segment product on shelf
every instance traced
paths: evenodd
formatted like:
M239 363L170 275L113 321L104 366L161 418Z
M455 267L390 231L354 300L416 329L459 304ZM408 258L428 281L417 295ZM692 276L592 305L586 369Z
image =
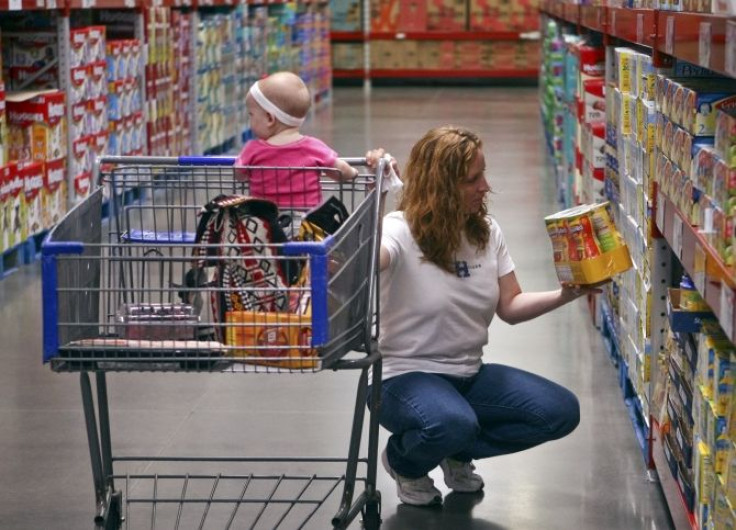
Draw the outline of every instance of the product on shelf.
M57 159L66 156L67 136L66 138L65 95L62 91L51 91L39 92L31 91L10 93L6 95L7 117L10 131L9 156L10 160L27 161L44 161Z
M66 158L61 158L56 160L46 161L44 169L44 178L42 198L42 222L43 228L47 229L52 227L60 221L66 213L67 195L66 166Z
M18 162L12 161L6 166L5 173L5 200L4 217L5 227L3 248L8 249L13 247L21 243L27 239L27 222L26 207L24 195L24 180L18 169Z

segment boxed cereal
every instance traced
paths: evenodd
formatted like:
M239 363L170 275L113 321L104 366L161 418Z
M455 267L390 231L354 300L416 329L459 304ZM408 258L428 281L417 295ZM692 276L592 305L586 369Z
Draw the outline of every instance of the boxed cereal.
M11 151L15 150L15 156L11 153L11 159L43 161L61 158L66 156L66 144L65 93L57 90L35 92L16 92L7 94L7 115L10 126L11 146Z
M44 178L44 185L42 199L42 220L44 228L50 228L56 224L62 219L66 212L67 196L66 171L66 159L62 158L57 160L47 161L45 165Z
M44 227L43 222L43 198L44 176L44 163L34 161L32 162L22 162L18 164L17 170L23 181L23 188L26 211L26 235L30 236L42 231Z
M18 163L12 162L8 165L7 182L7 189L5 203L5 241L4 248L11 248L19 244L27 239L27 223L26 208L24 194L24 181L18 169Z

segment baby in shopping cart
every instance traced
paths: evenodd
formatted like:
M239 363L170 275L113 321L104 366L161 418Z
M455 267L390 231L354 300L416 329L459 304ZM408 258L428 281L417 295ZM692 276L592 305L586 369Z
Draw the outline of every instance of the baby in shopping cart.
M277 72L253 84L246 98L251 129L256 138L246 143L235 162L235 178L249 181L251 196L272 200L282 209L305 211L320 204L322 200L320 177L323 173L334 180L350 180L357 176L357 170L339 158L336 152L319 139L301 134L300 129L311 106L311 96L308 88L300 77L290 72ZM323 172L301 168L331 168Z

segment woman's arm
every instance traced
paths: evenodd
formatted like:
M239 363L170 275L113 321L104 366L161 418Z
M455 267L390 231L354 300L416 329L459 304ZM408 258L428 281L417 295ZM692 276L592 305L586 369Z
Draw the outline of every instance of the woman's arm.
M563 285L560 289L552 291L523 293L514 272L513 271L499 278L500 296L496 312L501 319L510 324L515 324L535 318L562 306L579 297L589 293L597 293L602 291L594 287Z

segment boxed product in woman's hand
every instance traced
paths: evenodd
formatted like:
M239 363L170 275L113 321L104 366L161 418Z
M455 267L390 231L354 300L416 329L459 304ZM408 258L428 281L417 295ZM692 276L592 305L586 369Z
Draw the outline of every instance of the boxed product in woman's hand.
M613 221L608 209L609 202L598 204L576 206L546 217L545 221L548 233L552 242L555 267L560 282L584 285L590 285L605 281L616 275L629 269L632 265L628 249Z

